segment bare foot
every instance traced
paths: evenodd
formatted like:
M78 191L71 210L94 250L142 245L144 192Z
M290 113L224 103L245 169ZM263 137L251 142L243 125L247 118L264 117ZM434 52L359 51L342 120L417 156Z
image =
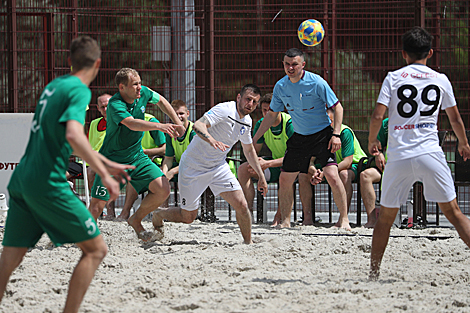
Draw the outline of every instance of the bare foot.
M344 229L349 231L353 230L352 229L350 225L349 222L339 221L333 226L331 227L333 228Z
M152 237L153 238L155 234L153 232L147 231L143 231L137 234L138 238L143 241L146 242L152 241Z
M271 227L277 227L280 221L275 219L275 221L274 219L271 225Z
M376 221L373 222L369 221L362 227L372 229L375 227Z
M127 221L127 218L125 218L120 215L114 220L117 222L122 222Z
M302 224L300 225L305 226L310 226L314 225L313 220L311 219L307 220L302 221Z
M164 226L163 218L160 217L158 213L162 210L161 209L157 209L153 212L152 217L152 223L155 229L160 228Z
M137 221L135 217L135 215L132 215L127 221L127 222L134 230L139 238L139 239L143 239L141 237L141 233L146 232L145 228L142 226L141 221Z
M275 228L279 229L284 228L289 228L291 227L290 222L286 222L288 223L282 223L278 224Z
M109 221L113 221L115 218L115 216L111 215L106 215L104 218L104 220Z

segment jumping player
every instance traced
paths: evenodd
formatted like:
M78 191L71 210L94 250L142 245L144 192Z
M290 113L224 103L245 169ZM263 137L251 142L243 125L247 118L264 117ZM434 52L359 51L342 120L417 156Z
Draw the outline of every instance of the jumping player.
M380 266L389 237L391 227L401 204L405 203L410 189L415 181L423 181L425 198L429 201L437 202L445 216L455 227L463 241L470 247L470 220L462 214L457 203L453 180L443 152L439 144L437 125L439 109L445 110L451 125L459 141L458 151L465 161L470 157L470 149L465 132L465 127L458 111L451 84L446 75L437 72L426 66L427 61L433 54L431 47L433 37L424 28L416 27L402 35L403 47L402 55L408 65L393 72L389 72L383 83L370 123L369 152L377 156L382 147L377 138L385 112L389 109L389 124L388 129L389 137L387 153L388 161L384 171L382 182L381 211L374 230L372 240L370 280L378 279Z
M258 188L264 195L268 187L255 150L252 144L251 131L252 120L249 114L255 110L260 99L260 90L256 85L248 84L243 87L237 96L237 100L218 104L203 115L199 120L194 123L193 128L197 135L191 142L181 158L178 181L181 200L181 208L157 209L153 215L153 224L156 229L161 229L164 219L173 222L191 223L197 218L199 198L209 185L215 196L219 195L223 198L235 209L237 221L246 244L252 243L251 236L251 217L245 197L238 181L226 161L227 154L236 142L240 140L246 158L259 177Z

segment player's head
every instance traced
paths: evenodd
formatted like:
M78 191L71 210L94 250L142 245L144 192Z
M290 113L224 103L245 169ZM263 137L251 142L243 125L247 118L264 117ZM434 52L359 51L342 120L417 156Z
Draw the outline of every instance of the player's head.
M270 103L272 99L272 93L268 93L261 97L259 101L262 112L263 118L269 112L270 108Z
M237 110L241 117L243 117L253 112L256 108L259 102L261 95L261 91L259 87L253 84L248 84L243 86L240 92L237 96Z
M70 51L70 62L74 73L84 69L88 69L95 68L96 70L95 76L97 74L101 59L101 50L97 42L92 38L88 36L81 36L72 40Z
M416 26L407 32L402 36L403 49L413 61L425 59L429 54L431 47L433 36L424 29L420 27Z
M141 79L137 71L133 69L129 68L121 68L117 73L115 77L115 82L118 87L119 91L121 95L125 101L132 100L136 100L134 99L140 98L141 84Z
M111 95L105 93L97 98L97 108L98 110L105 119L106 119L107 115L106 115L108 103L110 98L111 98Z
M173 108L181 122L186 126L189 116L189 111L185 102L181 100L177 99L178 100L173 100L171 103L172 108Z
M302 51L296 48L291 48L285 52L284 58L283 60L284 70L286 74L291 80L298 81L301 77L303 70L305 66L305 62L304 55Z

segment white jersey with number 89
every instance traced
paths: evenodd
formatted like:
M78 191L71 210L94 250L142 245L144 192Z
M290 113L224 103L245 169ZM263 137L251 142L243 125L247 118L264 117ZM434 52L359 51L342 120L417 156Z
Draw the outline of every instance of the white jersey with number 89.
M411 158L427 153L441 151L437 134L437 123L439 111L456 105L451 83L445 74L441 74L422 64L412 64L393 72L389 72L383 83L377 102L387 106L389 110L388 146L387 154L389 161Z

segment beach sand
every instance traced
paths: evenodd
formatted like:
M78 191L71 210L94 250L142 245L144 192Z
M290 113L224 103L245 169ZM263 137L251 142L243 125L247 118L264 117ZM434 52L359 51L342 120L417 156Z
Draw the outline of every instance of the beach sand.
M283 230L273 229L266 225L252 225L254 245L244 245L238 226L233 222L204 223L197 221L190 225L166 223L164 240L147 244L139 241L131 228L124 222L99 221L99 226L110 251L97 271L80 308L80 312L404 312L470 312L470 252L453 228L394 229L383 261L381 276L377 282L368 282L368 275L372 229L353 228L353 231L336 230L325 227L301 226ZM69 279L81 253L73 244L51 249L48 237L44 235L35 248L27 253L22 264L12 275L0 308L0 312L60 312L65 302ZM144 226L150 229L152 223L144 221ZM3 239L3 227L0 235Z

